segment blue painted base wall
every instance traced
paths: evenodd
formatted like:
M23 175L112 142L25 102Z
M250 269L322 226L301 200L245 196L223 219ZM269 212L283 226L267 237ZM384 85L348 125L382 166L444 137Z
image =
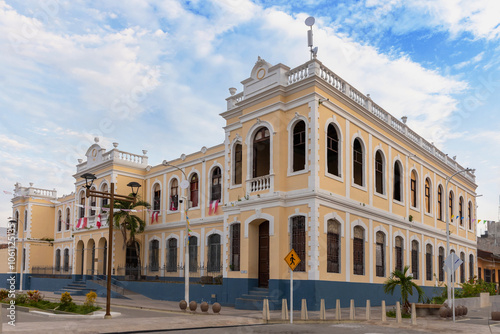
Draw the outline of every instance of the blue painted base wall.
M379 306L384 299L387 305L391 305L400 300L400 292L397 287L393 295L383 293L383 284L302 280L294 280L294 309L300 309L302 298L307 300L308 310L316 311L320 309L320 300L325 299L326 308L335 308L336 298L341 300L341 307L349 307L350 299L354 299L356 306L365 306L366 300L370 300L372 306ZM206 301L210 303L218 302L224 305L231 306L235 304L236 299L247 293L258 285L257 279L242 279L224 278L222 285L212 285L190 284L190 299L199 302ZM117 284L125 288L153 299L173 301L179 301L184 299L184 282L177 283L118 281ZM24 280L24 290L56 291L71 283L74 279L60 278L42 278L25 275ZM277 300L281 305L281 299L285 298L289 304L290 280L269 280L269 294L271 300ZM443 288L423 287L427 299L441 294ZM10 275L0 273L0 288L8 288L8 279ZM105 288L93 283L91 288L98 290L104 296ZM417 302L416 290L413 296L410 296L410 302ZM17 290L19 285L19 274L16 278ZM118 297L114 293L112 297Z

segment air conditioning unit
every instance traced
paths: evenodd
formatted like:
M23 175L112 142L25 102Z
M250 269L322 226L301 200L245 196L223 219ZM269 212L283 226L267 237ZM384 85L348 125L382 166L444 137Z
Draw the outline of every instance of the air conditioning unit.
M193 206L193 202L192 201L188 201L188 208L192 208Z

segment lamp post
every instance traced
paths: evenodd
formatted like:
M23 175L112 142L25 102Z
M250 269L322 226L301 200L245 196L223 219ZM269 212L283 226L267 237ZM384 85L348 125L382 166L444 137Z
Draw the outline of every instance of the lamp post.
M108 247L107 270L107 286L106 309L105 319L111 318L110 309L111 287L111 271L112 263L111 261L112 257L113 237L112 239L113 231L113 221L114 203L115 199L123 201L135 203L138 191L141 186L138 182L131 182L126 185L132 188L132 196L127 196L115 194L114 189L114 182L111 182L110 188L110 192L103 192L90 189L96 177L94 174L86 173L80 176L85 179L86 197L96 197L110 200L110 208L108 220L108 241L109 245Z
M467 169L460 170L456 172L450 176L446 178L445 189L445 208L444 208L446 219L446 249L447 259L450 255L450 235L449 230L450 218L451 212L448 212L449 204L448 184L454 176L460 173L474 171L474 169L466 168ZM448 299L452 298L451 297L451 281L450 283L451 270L447 270L447 289ZM453 316L454 314L454 304L453 306Z
M184 268L185 288L185 301L189 304L189 223L187 214L189 203L187 200L187 197L183 197L185 202L184 207L186 222L186 232L185 255ZM184 171L180 168L174 165L169 164L165 159L162 164L165 166L173 167L181 171L184 176L187 183L187 177ZM186 189L188 187L188 183L183 185L181 181L180 185L182 189Z
M21 240L21 258L20 277L20 287L19 291L23 292L23 278L24 270L25 262L24 264L25 259L24 242L24 225L22 229L23 231L23 237ZM19 224L18 219L12 219L8 222L15 225L16 223L16 234L18 234L19 230Z

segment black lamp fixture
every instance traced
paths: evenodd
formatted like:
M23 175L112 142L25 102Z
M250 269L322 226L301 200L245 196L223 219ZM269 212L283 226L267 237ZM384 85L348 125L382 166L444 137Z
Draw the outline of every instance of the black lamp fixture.
M94 174L90 173L86 173L80 176L83 178L84 178L86 183L85 187L88 189L90 189L92 187L93 183L96 178L96 176Z
M138 193L138 191L141 186L142 185L137 182L134 181L127 184L127 186L128 186L132 189L132 193L133 197L136 197Z

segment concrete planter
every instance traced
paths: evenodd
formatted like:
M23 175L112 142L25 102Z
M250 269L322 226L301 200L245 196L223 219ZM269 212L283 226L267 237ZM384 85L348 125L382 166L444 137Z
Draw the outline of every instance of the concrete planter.
M440 304L415 304L417 317L434 316L439 316L439 312L440 308L444 305Z

